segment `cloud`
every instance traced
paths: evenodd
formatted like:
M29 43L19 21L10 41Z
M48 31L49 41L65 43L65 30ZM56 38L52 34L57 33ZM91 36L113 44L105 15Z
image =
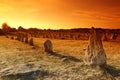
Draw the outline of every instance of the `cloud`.
M104 13L99 12L87 11L86 11L77 10L73 11L72 15L74 16L78 16L76 17L89 20L100 21L110 21L108 22L112 21L112 22L116 21L120 21L120 17L119 13L115 14L116 13L112 14Z

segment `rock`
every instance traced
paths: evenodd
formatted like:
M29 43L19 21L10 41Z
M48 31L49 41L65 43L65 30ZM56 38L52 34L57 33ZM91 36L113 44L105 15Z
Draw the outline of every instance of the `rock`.
M8 38L10 37L6 35L6 38Z
M92 27L91 32L90 30L89 44L86 50L85 55L84 63L88 65L99 65L100 66L106 64L106 56L102 43L101 38L98 32Z
M116 40L118 36L118 34L117 33L113 33L112 38L112 40Z
M0 73L0 77L4 80L5 79L9 80L7 79L14 79L14 80L18 79L22 80L20 79L25 80L32 80L30 79L34 80L34 78L36 78L42 71L41 66L40 65L30 64L19 64L21 65L11 66L9 67L1 70Z
M103 41L108 41L108 39L105 33L103 36Z
M11 37L12 41L14 38L12 35Z
M25 37L25 43L28 43L28 37Z
M29 44L32 46L34 46L33 38L32 38L29 40Z
M51 52L53 52L52 48L53 50L52 43L50 40L46 40L44 44L45 52L53 53Z
M21 38L21 42L24 42L24 35L22 33Z

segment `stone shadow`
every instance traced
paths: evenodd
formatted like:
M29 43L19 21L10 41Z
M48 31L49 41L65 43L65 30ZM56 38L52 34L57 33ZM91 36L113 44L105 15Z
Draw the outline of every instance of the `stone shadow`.
M64 58L68 60L70 60L75 62L79 62L83 61L72 56L67 56L59 54L55 52L50 52L52 53L47 53L49 54L60 58Z
M120 69L118 69L112 66L108 65L107 64L106 68L105 68L108 73L115 77L120 77Z

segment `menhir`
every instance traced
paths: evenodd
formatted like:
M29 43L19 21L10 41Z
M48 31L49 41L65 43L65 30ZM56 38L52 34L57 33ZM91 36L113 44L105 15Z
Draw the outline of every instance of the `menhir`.
M106 63L106 55L102 44L101 37L99 31L96 31L93 26L91 30L90 29L89 43L85 53L85 59L84 60L85 64L90 65L99 65L99 66L107 64Z
M53 46L51 41L50 40L46 40L44 44L45 52L52 53L53 53Z

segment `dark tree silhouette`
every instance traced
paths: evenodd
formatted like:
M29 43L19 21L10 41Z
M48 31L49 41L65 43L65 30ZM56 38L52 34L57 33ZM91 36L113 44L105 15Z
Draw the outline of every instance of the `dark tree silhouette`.
M18 31L25 31L25 29L21 26L19 26L18 29Z
M11 31L11 27L6 23L3 23L2 26L3 33L4 31L6 33Z
M4 34L1 28L0 30L0 35L4 35Z

